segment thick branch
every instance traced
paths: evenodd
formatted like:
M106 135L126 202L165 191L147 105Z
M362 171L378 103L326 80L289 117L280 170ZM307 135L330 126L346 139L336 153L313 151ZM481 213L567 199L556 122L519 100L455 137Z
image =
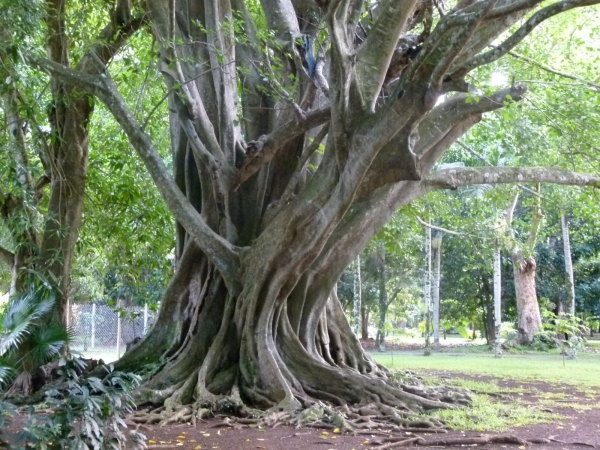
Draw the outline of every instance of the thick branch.
M500 45L489 51L474 57L456 67L450 77L454 79L461 78L475 68L492 62L500 58L522 41L528 35L542 22L555 15L574 8L593 5L600 3L600 0L564 0L548 6L535 13L530 19L505 41Z
M52 74L79 86L98 97L113 115L128 136L130 142L144 163L170 210L211 261L219 270L231 288L237 284L239 264L238 255L238 249L221 236L211 229L178 187L148 135L144 132L120 95L114 82L104 73L99 76L90 76L40 57L29 57L32 64L45 70Z
M461 186L479 184L537 183L548 183L566 185L600 187L600 177L589 174L585 174L563 169L536 167L523 168L517 167L465 167L461 168L444 169L431 174L422 181L424 185L434 189L455 189Z
M356 75L365 107L369 110L373 108L382 86L395 49L402 32L416 5L416 0L387 0L380 15L370 31L368 37L359 50L357 57Z
M330 115L330 108L326 107L305 114L304 120L294 120L287 123L278 128L271 133L260 137L257 141L253 141L248 144L246 160L239 171L238 180L238 184L244 183L264 165L273 159L279 149L287 142L312 129L329 121Z
M513 101L519 101L526 92L526 88L520 84L512 87L498 91L491 96L482 97L467 103L469 96L461 94L454 96L435 108L423 119L418 128L420 138L411 149L407 134L410 130L401 131L383 147L369 169L362 183L360 191L357 195L361 198L377 188L386 184L404 180L415 180L414 175L415 169L419 176L426 174L447 149L469 129L479 121L482 114L503 107L509 95Z

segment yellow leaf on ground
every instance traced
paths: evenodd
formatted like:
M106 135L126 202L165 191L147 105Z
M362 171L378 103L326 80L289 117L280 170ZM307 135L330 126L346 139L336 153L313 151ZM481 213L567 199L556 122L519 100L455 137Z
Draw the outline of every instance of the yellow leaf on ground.
M333 431L333 433L340 433L340 429L339 428L335 428Z
M147 442L150 444L156 444L156 441L155 441L151 439Z

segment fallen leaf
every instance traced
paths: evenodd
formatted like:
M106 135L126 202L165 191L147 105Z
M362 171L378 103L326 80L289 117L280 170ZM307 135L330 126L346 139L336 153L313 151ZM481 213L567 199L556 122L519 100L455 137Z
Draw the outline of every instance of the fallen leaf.
M150 444L156 444L156 441L155 441L151 439L147 442Z
M210 436L210 433L203 433L203 436L207 437Z
M335 428L333 431L333 433L340 433L340 429L339 428Z
M326 431L324 431L320 434L326 435L330 434Z

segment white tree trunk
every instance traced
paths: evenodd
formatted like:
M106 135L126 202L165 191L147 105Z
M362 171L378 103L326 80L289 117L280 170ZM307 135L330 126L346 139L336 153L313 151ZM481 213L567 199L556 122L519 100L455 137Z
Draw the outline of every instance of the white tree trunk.
M500 247L497 243L494 252L494 306L495 328L495 335L494 339L495 345L495 357L499 359L502 355L502 349L500 340L501 318L501 251Z
M574 278L573 267L572 262L570 240L569 233L568 218L566 214L561 215L561 223L563 236L564 254L566 278L567 303L566 307L568 307L571 315L575 315L575 301Z
M441 249L443 233L436 230L435 237L432 241L432 258L433 262L432 281L431 297L433 305L433 329L434 345L439 345L440 313L440 291L441 269Z
M355 334L359 335L361 331L361 322L362 318L361 313L361 276L360 259L359 255L356 260L356 267L355 272L354 283L353 316L353 326Z
M430 335L429 331L430 325L431 295L432 263L432 257L431 253L432 247L431 241L432 239L430 227L426 227L425 250L425 265L424 288L424 299L425 321L425 355L431 355L430 344Z

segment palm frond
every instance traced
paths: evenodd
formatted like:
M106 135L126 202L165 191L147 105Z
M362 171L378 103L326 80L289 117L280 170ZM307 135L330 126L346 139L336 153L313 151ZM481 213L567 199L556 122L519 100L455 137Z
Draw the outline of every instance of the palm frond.
M8 307L3 314L2 321L2 326L3 330L0 336L0 356L17 349L20 344L33 332L37 322L44 318L47 314L51 312L56 300L52 297L39 301L35 292L19 297L11 301Z
M0 388L5 388L15 377L16 373L15 369L9 365L0 361Z
M57 355L59 355L63 347L73 339L73 332L60 325L54 324L36 330L32 335L32 347L30 351L32 359L39 363L45 363Z

